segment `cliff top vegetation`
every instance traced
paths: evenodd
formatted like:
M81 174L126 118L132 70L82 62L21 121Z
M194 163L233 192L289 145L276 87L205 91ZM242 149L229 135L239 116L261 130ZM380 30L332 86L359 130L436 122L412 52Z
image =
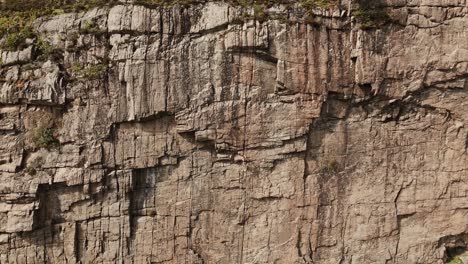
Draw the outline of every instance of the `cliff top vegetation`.
M0 38L8 34L21 34L24 38L30 35L32 24L37 18L47 16L63 14L64 13L85 11L98 6L106 6L118 4L119 0L4 0L0 5ZM338 4L340 0L301 0L297 1L285 0L223 0L226 2L245 7L253 7L256 11L275 4L289 4L298 3L307 9L319 7L324 8L334 6ZM378 3L381 1L367 0L356 0L355 16L361 21L364 27L370 28L378 24L376 21L382 20L385 16L383 9ZM136 0L134 3L149 6L161 6L184 5L184 6L208 2L208 0Z

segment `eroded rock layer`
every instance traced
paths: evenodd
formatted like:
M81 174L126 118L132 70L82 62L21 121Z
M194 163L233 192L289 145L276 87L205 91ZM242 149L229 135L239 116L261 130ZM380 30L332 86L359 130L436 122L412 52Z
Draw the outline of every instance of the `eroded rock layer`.
M245 15L245 10L222 3L208 3L186 7L152 8L128 3L37 20L35 28L58 52L53 58L39 59L33 46L17 51L1 51L0 109L0 263L432 263L444 263L451 255L466 251L468 243L468 125L468 3L464 0L387 0L387 5L393 21L377 29L361 30L350 15L346 0L341 6L314 10L313 24L301 8L272 7L269 19L257 20Z

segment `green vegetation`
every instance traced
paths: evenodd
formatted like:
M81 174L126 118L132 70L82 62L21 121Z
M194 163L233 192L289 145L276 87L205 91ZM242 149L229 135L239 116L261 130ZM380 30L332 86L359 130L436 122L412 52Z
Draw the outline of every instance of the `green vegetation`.
M72 72L73 72L79 77L92 80L101 78L108 69L108 67L106 64L102 63L91 65L90 65L86 67L79 63L77 63L72 66Z
M12 33L7 35L1 44L0 48L4 50L10 51L14 51L23 49L30 45L34 46L37 57L38 60L45 60L49 58L53 55L57 53L57 50L49 43L40 37L33 31L31 27L25 27L18 32Z
M231 3L242 7L246 9L252 8L253 11L253 15L244 14L242 18L245 19L254 19L261 22L265 21L270 18L271 14L266 12L266 8L276 4L291 4L291 1L277 0L232 0ZM313 16L312 9L315 8L328 8L334 5L338 4L338 0L301 0L297 2L306 10L308 19ZM282 17L275 14L272 18L281 19ZM147 0L141 0L144 1L149 1Z
M60 8L55 8L57 9L53 9L51 15L60 15L65 13L65 10Z
M31 28L34 21L39 17L54 15L57 15L69 12L75 12L87 10L94 7L107 5L111 5L117 3L117 0L5 0L5 2L0 4L0 38L7 34L18 34L27 28ZM22 40L22 35L15 37L18 41Z
M1 46L1 48L5 50L12 51L25 48L27 45L27 39L30 39L35 37L36 35L30 26L22 28L19 32L10 33L12 34L7 35L4 41Z
M253 3L253 5L249 5L249 4L245 2L241 2L241 7L246 8L245 11L244 9L240 18L243 21L253 19L261 22L265 21L269 18L269 14L266 11L266 5ZM250 11L254 11L251 14ZM249 9L248 11L247 8L249 8ZM250 7L252 8L251 10Z
M80 11L94 7L113 3L117 0L8 0L0 4L0 38L4 38L0 48L9 51L14 51L24 49L29 44L33 44L38 52L39 59L44 59L53 54L54 49L50 44L39 38L33 29L33 23L39 17L62 14L67 12ZM99 28L95 25L91 24L86 24L83 29L91 33L96 33ZM31 39L31 43L27 42Z
M138 4L146 5L161 6L169 6L178 4L183 5L189 5L193 4L200 3L200 1L192 0L136 0L135 3Z
M35 43L36 48L42 55L46 55L47 56L53 52L54 48L52 45L43 39L39 37Z
M50 127L42 126L37 128L34 132L33 138L34 142L37 147L42 148L50 149L58 147L60 143L55 137L53 134L53 129Z
M301 6L302 6L307 9L319 7L324 8L330 7L331 6L337 4L337 0L301 0L300 2Z
M301 0L300 3L303 8L304 8L306 15L304 18L305 23L312 24L318 24L316 18L315 13L314 15L313 9L318 8L329 8L333 6L338 4L338 0Z
M464 262L459 258L461 257L456 256L448 260L447 264L464 264Z
M77 12L100 6L113 5L120 2L117 0L5 0L0 5L0 38L7 36L1 48L8 50L15 50L20 49L26 45L27 39L33 37L32 25L37 18L40 17L63 14L69 12ZM353 14L364 29L375 28L390 20L386 12L381 0L355 0L355 6ZM268 14L264 9L275 4L291 4L295 1L283 0L223 0L234 5L253 9L253 17L248 17L262 21L268 19ZM136 3L144 5L153 6L191 5L206 2L202 0L137 0ZM339 0L301 0L296 1L307 10L318 7L325 8L338 4ZM80 33L98 34L103 32L95 21L88 21L82 28Z
M262 8L270 6L277 4L289 4L294 3L294 1L282 0L224 0L232 4L247 8L251 7L258 10L261 6ZM144 5L155 6L166 6L181 5L186 6L206 2L201 0L136 0L135 3ZM298 2L302 5L306 7L328 7L339 2L336 0L299 0Z
M95 21L91 20L85 22L80 31L81 34L99 34L103 33L103 31Z
M38 37L35 40L34 44L35 50L37 54L37 60L43 61L48 59L57 60L61 55L61 51L52 46L51 44L42 38Z
M9 34L18 33L27 28L31 28L32 22L38 17L34 15L33 12L26 12L12 11L0 9L0 37L4 36L5 34Z
M361 25L362 29L372 29L377 28L390 20L390 18L382 2L377 0L373 1L369 0L357 0L355 10L353 14Z
M101 64L95 64L97 65L92 65L88 67L86 67L83 71L83 76L88 79L99 79L107 70L107 65Z
M265 11L265 6L259 4L255 4L253 7L254 14L254 18L259 21L264 21L268 18L268 14Z
M60 14L68 12L74 12L87 10L95 7L118 3L118 0L7 0L1 4L0 9L3 11L30 12L36 12L42 14Z

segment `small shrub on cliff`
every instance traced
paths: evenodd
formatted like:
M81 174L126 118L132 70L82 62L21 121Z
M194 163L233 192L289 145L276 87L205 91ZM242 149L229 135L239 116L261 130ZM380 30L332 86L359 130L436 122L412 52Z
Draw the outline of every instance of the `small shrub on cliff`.
M88 67L84 69L83 74L85 78L92 79L97 79L102 77L103 75L107 70L107 65L101 64L97 64Z
M35 46L37 50L41 52L41 54L46 55L51 54L54 49L54 47L49 43L45 40L41 38L40 38L35 42Z
M25 27L19 32L9 34L4 40L1 47L2 49L10 51L20 50L26 48L27 46L27 39L29 38L33 38L36 36L31 27Z
M37 147L42 148L50 149L58 147L60 143L55 137L53 133L53 129L49 127L38 127L35 132L33 140Z
M303 8L305 12L304 21L305 23L312 24L320 25L320 19L317 20L317 18L314 12L314 9L319 8L329 8L333 6L338 4L338 0L300 0L300 4Z
M3 50L12 51L20 50L25 48L29 45L33 46L35 51L38 56L37 59L39 60L43 60L47 59L53 55L57 50L49 43L43 39L38 36L30 27L25 27L20 32L8 34L2 42L1 47Z
M362 29L371 29L376 28L382 25L390 20L390 18L382 2L378 0L373 1L367 0L358 0L356 3L356 8L353 12L353 14L361 25Z
M46 59L58 60L62 55L60 50L56 48L44 39L42 38L37 38L35 42L34 43L35 50L38 56L37 57L38 60L48 60Z
M103 33L103 31L95 21L91 20L87 21L86 21L80 30L80 33L85 34L98 34Z
M5 39L1 46L2 50L13 51L17 49L18 49L18 47L26 44L25 42L25 38L23 38L20 34L16 33L11 33L13 34L8 35Z
M5 35L5 34L18 32L20 28L26 26L23 24L25 24L22 17L20 16L8 16L4 14L1 14L0 19L0 37Z
M265 11L265 6L257 4L253 7L254 14L254 18L259 21L264 21L268 18L268 14Z
M77 63L72 66L71 70L79 77L92 80L101 78L108 69L107 65L103 63L92 65L85 67L81 64Z
M84 67L83 66L81 63L74 63L71 67L71 71L76 75L81 75L81 71L82 71Z

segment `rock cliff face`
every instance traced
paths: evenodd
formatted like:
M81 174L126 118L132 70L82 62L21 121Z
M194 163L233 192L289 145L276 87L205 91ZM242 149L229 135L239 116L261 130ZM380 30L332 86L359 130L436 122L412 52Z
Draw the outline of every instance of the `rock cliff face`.
M245 14L251 11L223 3L207 3L184 7L152 8L130 3L38 19L34 29L55 48L55 56L39 59L34 45L18 51L1 51L0 89L0 263L418 263L444 263L451 257L466 252L468 245L468 4L467 0L387 0L386 4L393 21L377 29L363 30L349 14L348 3L307 14L299 7L278 6L268 9L268 19L253 19Z

